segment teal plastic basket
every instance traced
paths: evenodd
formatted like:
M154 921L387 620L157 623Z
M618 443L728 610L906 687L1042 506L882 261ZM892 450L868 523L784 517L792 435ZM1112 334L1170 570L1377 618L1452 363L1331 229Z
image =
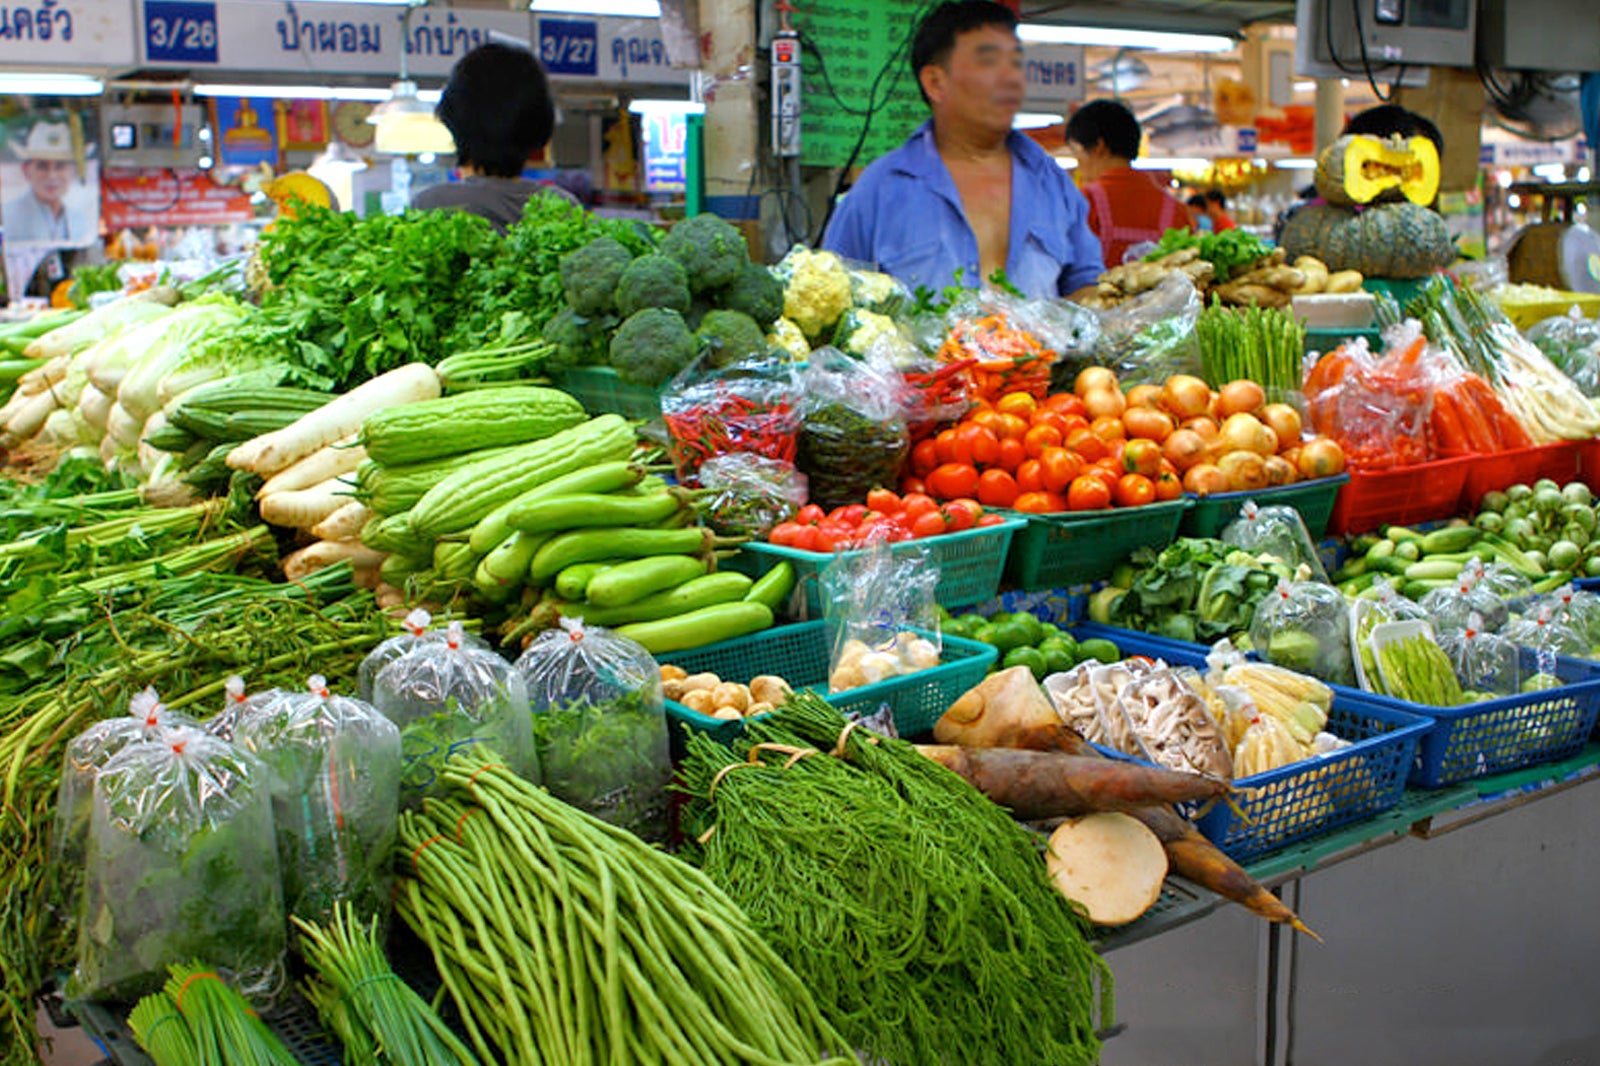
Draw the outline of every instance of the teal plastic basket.
M631 419L651 419L660 416L661 390L624 381L615 370L608 367L577 367L554 375L557 385L578 400L589 415L615 414Z
M952 608L982 603L996 596L1014 536L1027 525L1018 517L1002 523L890 545L893 554L906 554L926 550L941 573L935 595L937 603ZM746 545L730 566L757 578L785 559L793 564L807 619L822 617L821 570L835 559L857 556L861 552L818 553L753 541Z
M1184 514L1194 501L1188 497L1129 508L1026 516L1027 526L1016 537L1005 574L1007 583L1028 591L1070 587L1108 579L1116 567L1140 547L1166 548L1176 539Z
M1180 525L1180 536L1215 539L1236 518L1246 501L1254 501L1260 506L1291 506L1299 512L1313 541L1319 541L1325 536L1340 490L1351 479L1347 473L1340 475L1260 490L1219 493L1204 497L1195 497L1193 505L1185 514Z
M890 706L898 732L907 737L925 734L956 699L983 680L998 654L993 646L949 636L942 637L941 665L842 693L826 692L830 650L824 622L816 621L770 629L760 633L662 657L664 664L678 666L690 674L709 672L728 682L746 683L761 674L781 676L793 689L812 688L844 713L874 714L883 703ZM711 718L669 699L666 712L679 726L673 730L676 752L685 729L706 734L726 744L744 732L744 722Z

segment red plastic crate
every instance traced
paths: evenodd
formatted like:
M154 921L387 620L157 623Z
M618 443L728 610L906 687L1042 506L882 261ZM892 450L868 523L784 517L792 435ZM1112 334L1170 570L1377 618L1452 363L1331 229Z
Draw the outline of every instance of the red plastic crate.
M1600 491L1600 438L1577 442L1574 446L1578 454L1579 478L1587 483L1593 490Z
M1460 507L1468 473L1479 457L1461 457L1383 471L1350 471L1351 479L1339 493L1328 530L1333 535L1360 534L1391 524L1406 525L1453 517Z
M1580 476L1580 444L1576 442L1560 442L1488 455L1467 457L1470 461L1462 503L1463 508L1469 512L1475 511L1482 498L1490 492L1503 490L1517 484L1532 484L1541 479L1550 478L1564 485Z

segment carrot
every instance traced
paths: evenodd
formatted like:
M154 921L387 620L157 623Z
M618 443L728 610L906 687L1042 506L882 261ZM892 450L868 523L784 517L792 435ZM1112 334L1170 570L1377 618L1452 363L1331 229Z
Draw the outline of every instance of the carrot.
M1147 805L1205 801L1222 797L1231 791L1226 782L1196 774L1182 773L1097 757L1046 752L972 748L943 745L918 746L920 753L959 775L995 803L1010 810L1017 819L1027 821L1076 816L1105 811L1133 811Z

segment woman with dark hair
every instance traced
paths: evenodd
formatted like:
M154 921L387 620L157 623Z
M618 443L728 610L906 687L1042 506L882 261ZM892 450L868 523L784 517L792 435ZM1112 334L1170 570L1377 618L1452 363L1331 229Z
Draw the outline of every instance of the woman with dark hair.
M435 113L453 136L461 180L431 187L416 196L412 206L422 209L459 209L486 217L502 233L521 217L526 200L535 192L544 191L571 198L565 191L521 178L528 159L549 144L555 126L555 109L545 71L537 58L527 49L490 42L476 48L456 62Z
M1168 229L1194 230L1187 208L1148 174L1131 168L1133 160L1139 155L1142 133L1138 120L1126 106L1114 100L1094 100L1080 107L1065 126L1065 141L1077 160L1076 183L1089 203L1088 224L1100 241L1105 262L1110 267L1122 264L1130 249L1159 242Z

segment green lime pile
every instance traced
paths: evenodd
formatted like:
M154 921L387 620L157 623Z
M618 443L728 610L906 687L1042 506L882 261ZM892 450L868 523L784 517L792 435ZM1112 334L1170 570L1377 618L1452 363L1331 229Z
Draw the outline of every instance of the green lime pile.
M953 616L941 611L941 630L944 634L989 644L997 648L1000 654L996 669L1026 666L1040 681L1050 674L1070 670L1079 663L1092 660L1105 663L1120 661L1124 657L1110 640L1094 639L1079 642L1065 629L1042 621L1027 611L1002 612L990 617L972 613Z

